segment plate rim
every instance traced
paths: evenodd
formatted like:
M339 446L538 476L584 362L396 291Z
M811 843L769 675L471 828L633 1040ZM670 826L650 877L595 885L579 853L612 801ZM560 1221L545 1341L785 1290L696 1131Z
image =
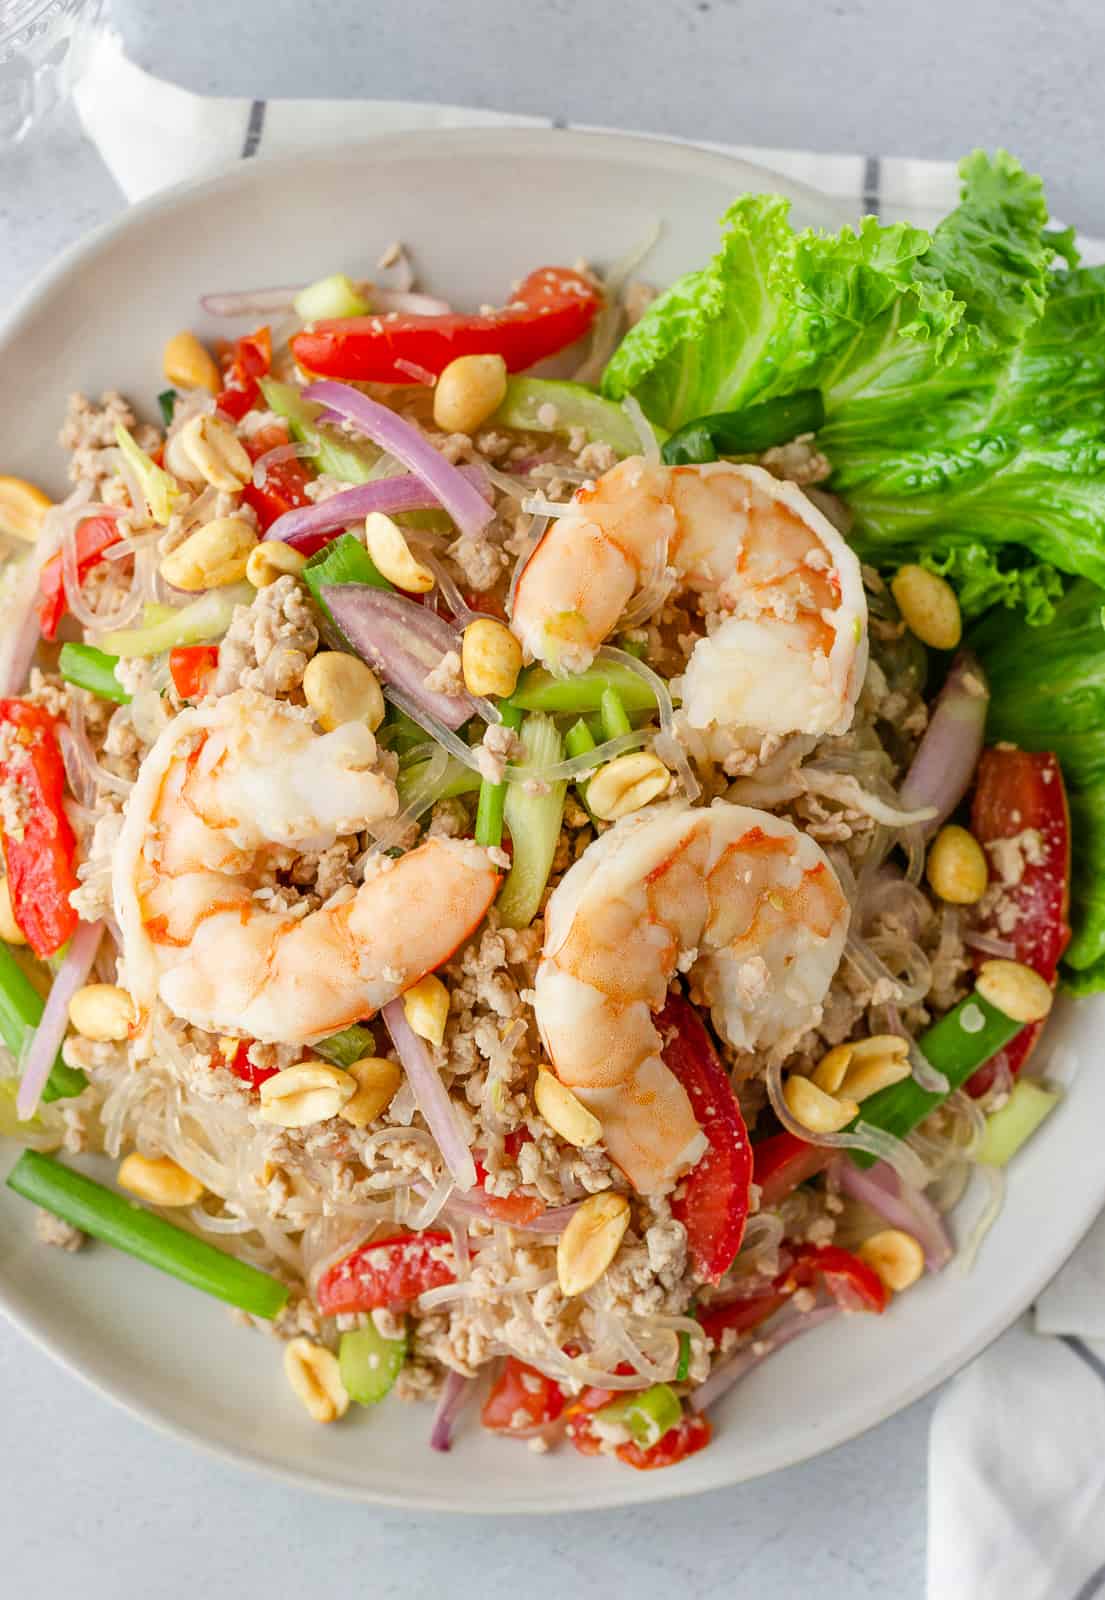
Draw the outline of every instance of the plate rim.
M0 345L14 337L54 286L117 237L191 198L251 185L256 173L407 153L413 145L442 147L447 154L504 144L557 154L595 152L634 164L641 158L734 182L738 187L751 181L800 197L832 227L855 221L859 207L737 155L668 137L610 130L504 125L371 134L309 150L240 159L223 171L184 180L123 209L71 243L29 282L0 320ZM1076 1236L1061 1261L1030 1275L1028 1290L1017 1296L1014 1311L997 1311L968 1343L904 1386L890 1409L880 1397L858 1406L839 1427L831 1425L813 1444L792 1448L749 1470L726 1471L723 1452L706 1482L671 1475L596 1476L586 1503L540 1492L496 1507L493 1515L529 1515L600 1510L680 1499L736 1485L810 1461L907 1409L970 1363L1022 1315L1079 1244L1105 1203L1105 1171L1076 1214ZM384 1505L407 1511L479 1516L491 1514L428 1485L416 1502L403 1493L349 1483L317 1466L307 1469L278 1460L250 1446L211 1437L162 1406L131 1395L123 1380L84 1369L58 1336L37 1324L31 1311L16 1310L0 1274L0 1313L24 1337L93 1391L145 1425L234 1466L257 1470L283 1483L359 1503Z

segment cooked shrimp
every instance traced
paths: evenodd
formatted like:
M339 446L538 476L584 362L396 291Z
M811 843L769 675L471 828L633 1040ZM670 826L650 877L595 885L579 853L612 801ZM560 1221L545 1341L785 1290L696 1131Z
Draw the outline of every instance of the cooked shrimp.
M651 465L636 457L623 461L573 497L570 509L551 524L522 573L515 594L512 626L528 654L558 672L585 670L636 595L659 604L671 583L705 597L707 612L717 614L691 654L682 683L683 712L691 728L744 728L767 734L843 734L850 725L867 663L866 604L858 559L842 537L795 484L777 480L761 467L727 463L674 467Z
M131 794L113 865L114 910L123 937L125 982L143 1017L159 996L175 1015L209 1031L277 1042L308 1043L370 1015L447 958L484 916L500 880L485 851L467 842L434 837L400 858L373 857L362 885L338 891L325 905L302 916L266 909L275 871L297 852L327 849L337 838L396 814L395 784L377 768L376 741L364 723L348 723L320 736L307 712L249 691L238 691L208 705L179 713L148 752Z
M684 1089L665 1064L652 1014L662 1006L672 977L682 971L709 1006L719 1032L737 1048L781 1052L820 1017L820 1006L838 965L850 917L847 902L820 846L788 821L765 812L720 801L704 810L669 804L637 812L592 843L548 899L544 950L535 985L535 1016L556 1074L601 1121L607 1151L640 1193L664 1192L700 1158L705 1142Z

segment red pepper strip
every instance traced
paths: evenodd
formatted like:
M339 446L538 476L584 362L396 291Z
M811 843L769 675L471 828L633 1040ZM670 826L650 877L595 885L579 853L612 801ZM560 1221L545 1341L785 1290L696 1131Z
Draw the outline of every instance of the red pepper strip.
M752 1150L738 1100L703 1022L695 1007L679 993L672 992L655 1020L663 1041L663 1060L687 1091L693 1112L707 1138L709 1148L676 1190L671 1203L672 1215L685 1226L691 1262L702 1280L717 1284L730 1267L740 1247L747 1218L753 1167Z
M54 730L55 719L42 708L18 699L0 700L0 724L5 728L7 752L0 762L0 780L16 789L25 814L22 830L9 829L3 835L3 848L14 917L36 955L43 958L54 954L75 932L79 919L68 898L79 885L74 871L75 837L63 806L66 784L65 769Z
M292 349L298 363L312 373L347 380L410 384L409 372L397 363L417 365L438 376L457 357L475 354L500 354L511 372L524 370L578 340L589 328L601 302L599 292L586 278L570 269L551 267L532 272L522 283L509 306L487 315L374 315L322 321L292 338Z
M1055 987L1060 959L1071 937L1069 922L1071 838L1067 797L1058 758L1050 753L1031 753L1015 749L991 748L984 751L979 763L971 816L972 831L983 847L1032 831L1038 835L1038 847L1030 855L1012 846L1018 858L1019 881L1002 887L995 905L976 924L977 929L1012 943L1015 959L1034 969ZM1016 1078L1039 1037L1044 1023L1028 1024L1004 1049L978 1069L967 1082L967 1091L975 1097L985 1094L1005 1067ZM975 952L976 968L988 957L982 952ZM995 854L987 852L993 870ZM992 871L991 885L1001 877Z
M169 652L169 671L178 694L183 700L196 701L203 697L218 666L219 653L217 645L200 645L174 648Z
M705 1415L688 1413L655 1443L646 1449L631 1440L617 1446L614 1452L618 1459L638 1470L652 1470L673 1465L702 1449L710 1442L713 1432ZM599 1455L602 1450L602 1441L591 1424L591 1414L620 1397L620 1392L597 1388L586 1388L564 1414L567 1419L567 1435L578 1452L585 1455ZM633 1370L622 1365L616 1369L619 1373Z
M645 1448L633 1441L617 1446L615 1453L619 1460L637 1470L646 1471L669 1467L706 1448L712 1440L712 1426L705 1414L689 1412L655 1443Z
M262 532L266 532L276 520L290 510L310 503L306 487L312 476L297 459L290 459L267 465L263 484L259 488L251 481L244 486L242 497L255 512ZM250 439L242 441L251 460L255 462L270 450L290 442L286 428L273 426L261 430Z
M276 1067L267 1068L256 1065L249 1060L248 1055L251 1041L244 1039L231 1042L236 1046L232 1054L228 1055L222 1052L214 1057L212 1064L224 1066L237 1077L253 1089L259 1089L264 1082L276 1075L280 1069Z
M835 1151L806 1142L787 1130L758 1141L752 1148L753 1164L753 1182L760 1187L760 1209L773 1209L799 1186L822 1171L831 1161Z
M331 1267L321 1277L316 1292L317 1307L326 1315L404 1307L426 1290L453 1282L455 1275L450 1236L445 1232L427 1231L397 1236L365 1245Z
M482 1424L487 1430L517 1438L528 1438L541 1434L560 1417L565 1405L565 1395L555 1381L513 1356L508 1356L481 1413Z
M794 1258L762 1294L714 1306L700 1307L696 1315L708 1337L717 1345L725 1331L747 1332L765 1322L799 1289L814 1286L820 1278L833 1298L843 1309L881 1314L889 1301L888 1291L871 1267L841 1246L789 1245Z
M115 518L107 515L86 517L78 526L75 535L76 564L78 580L82 581L90 570L99 563L107 549L118 542L120 537ZM40 630L44 638L52 641L67 609L62 568L62 557L59 551L45 563L41 571L37 607Z
M235 343L233 355L225 376L225 386L216 399L217 409L238 422L256 405L260 392L258 379L268 374L271 366L271 335L268 326L262 326L249 335L244 336Z

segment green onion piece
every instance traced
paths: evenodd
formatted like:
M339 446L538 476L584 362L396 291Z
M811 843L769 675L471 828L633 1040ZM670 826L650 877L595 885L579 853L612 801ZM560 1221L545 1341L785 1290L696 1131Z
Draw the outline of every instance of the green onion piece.
M362 1405L374 1405L384 1398L392 1387L406 1360L409 1342L406 1332L399 1338L389 1339L381 1335L370 1320L363 1328L343 1333L339 1348L339 1365L342 1382L351 1399Z
M571 727L565 737L565 753L570 759L593 751L596 747L596 741L585 721L579 718ZM587 802L588 780L577 779L575 783L576 790L582 803L591 815Z
M157 606L146 606L142 626L105 634L101 642L108 653L129 658L147 658L176 648L220 640L229 628L236 606L251 604L257 592L247 582L210 590L198 599L180 608Z
M26 1150L7 1179L9 1189L108 1244L140 1260L250 1314L272 1320L288 1300L288 1288L274 1278L230 1256L150 1212L141 1209L113 1191L43 1154Z
M480 776L453 757L449 757L445 773L434 792L434 801L459 797L480 790L483 782ZM400 770L397 780L397 787L400 810L405 809L422 787L430 762L426 760L415 762Z
M501 920L507 927L520 928L528 926L536 915L550 873L560 833L567 785L565 781L548 783L543 794L527 794L523 782L508 783L504 809L505 821L512 838L513 864L496 902ZM516 765L539 772L562 759L563 742L552 718L536 712L526 717L521 729L522 758Z
M579 383L522 377L509 378L504 402L490 420L490 425L528 431L552 433L565 436L580 427L590 443L606 443L622 457L638 454L641 448L640 438L621 407ZM660 438L664 437L662 430L655 430Z
M20 1060L28 1034L38 1028L44 1009L44 1000L8 946L0 943L0 1036L15 1060ZM76 1096L87 1086L84 1072L67 1066L58 1054L43 1092L42 1100L49 1101Z
M136 477L151 516L161 526L167 526L176 503L181 498L181 491L175 479L163 469L157 466L146 452L142 450L127 429L120 423L116 423L114 431L116 443Z
M919 1037L917 1043L931 1065L946 1076L950 1092L961 1087L975 1070L1005 1046L1024 1026L997 1009L976 991L968 996ZM851 1132L859 1121L905 1139L948 1095L924 1090L911 1078L874 1093L863 1102L859 1117L848 1126ZM873 1164L877 1157L865 1152L851 1151L852 1160L863 1169Z
M126 705L132 699L116 678L114 670L119 658L89 645L77 643L64 643L59 654L59 670L66 680L102 698Z
M734 412L710 414L690 421L671 435L661 449L662 460L669 465L709 462L719 457L755 454L806 433L816 432L824 422L824 403L819 390L806 389Z
M474 837L477 844L486 848L494 848L501 845L507 782L494 783L485 778L480 781L479 797ZM503 702L500 707L503 724L517 732L521 727L524 713L510 702Z
M354 1024L347 1028L316 1042L311 1048L318 1054L335 1066L347 1069L355 1062L376 1053L376 1043L373 1031L363 1024Z
M389 703L387 707L385 723L380 732L388 734L385 742L387 746L398 754L402 760L403 756L412 749L426 744L428 736L424 730L405 713Z
M1061 1095L1030 1079L1019 1079L1014 1084L1006 1103L987 1117L985 1130L975 1160L988 1166L1003 1167L1018 1152L1060 1101Z
M343 273L337 273L312 283L298 293L293 300L293 306L297 315L305 322L366 315L370 309L368 301L358 293L349 277Z
M178 395L174 388L168 388L158 394L157 399L164 427L168 428L172 422Z
M610 689L615 689L629 715L655 711L655 697L647 684L629 669L617 663L603 661L581 673L565 677L556 676L543 667L531 667L523 673L511 697L512 703L527 711L542 711L550 713L579 715L599 711L604 693Z
M600 715L602 724L604 739L610 740L631 731L632 725L624 703L618 691L611 687L604 691L600 704Z
M660 1383L638 1392L632 1392L595 1412L596 1419L606 1424L618 1424L625 1427L639 1446L646 1449L652 1446L680 1421L682 1414L681 1401L667 1383Z
M692 1349L690 1334L685 1330L679 1330L679 1357L675 1378L675 1382L685 1382L689 1378Z
M316 425L315 419L322 408L303 399L300 388L265 376L259 382L268 408L285 420L294 439L310 446L314 452L311 459L318 471L343 482L355 485L369 481L383 453L368 443L354 444L343 435Z

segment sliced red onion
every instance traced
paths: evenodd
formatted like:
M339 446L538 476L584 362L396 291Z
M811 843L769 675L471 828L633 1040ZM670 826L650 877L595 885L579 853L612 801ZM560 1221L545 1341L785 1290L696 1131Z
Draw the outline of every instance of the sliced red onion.
M978 930L969 930L962 935L963 944L984 954L1000 959L1017 960L1017 948L1013 942Z
M432 1449L447 1453L451 1448L453 1426L470 1397L476 1380L462 1375L450 1369L447 1374L434 1419L429 1443Z
M70 1002L74 994L83 987L91 970L104 929L102 920L92 923L80 923L70 942L66 956L53 981L40 1022L27 1048L16 1103L17 1115L23 1122L33 1117L68 1027Z
M449 302L423 293L397 288L384 288L372 282L364 286L366 295L375 311L422 316L438 316L451 314L452 308ZM435 381L431 373L430 382Z
M494 516L492 509L459 469L451 464L426 440L418 429L387 408L348 385L324 379L311 385L303 392L306 400L320 403L343 417L422 479L453 518L461 532L473 539Z
M427 608L399 594L361 584L323 585L320 592L339 627L359 654L389 683L404 692L452 732L476 715L478 708L472 695L450 694L426 688L425 680L448 652L461 652L461 636L451 624Z
M929 1271L940 1271L952 1257L954 1249L942 1216L920 1190L904 1184L897 1173L883 1161L867 1169L860 1169L850 1159L840 1159L832 1166L831 1175L845 1194L867 1205L885 1219L890 1226L912 1234L922 1246Z
M0 647L0 697L18 695L26 685L34 655L40 641L40 631L37 604L42 563L33 551L26 559L17 579L16 591L11 605L6 611L3 643Z
M816 1328L842 1312L838 1305L824 1305L802 1313L792 1308L760 1336L735 1353L729 1361L715 1368L705 1382L689 1395L689 1404L695 1412L705 1411L750 1371L777 1350L797 1337Z
M898 795L902 806L908 810L934 805L937 814L921 826L925 837L931 837L956 808L966 792L982 751L989 699L989 687L982 667L969 651L962 651L956 658L936 702L928 726Z
M510 1223L513 1231L555 1235L561 1234L583 1201L578 1201L568 1205L547 1209L544 1213L524 1223ZM450 1195L444 1207L446 1213L459 1219L474 1220L493 1223L502 1220L493 1216L478 1192L464 1196ZM421 1194L423 1186L416 1186Z
M407 1075L415 1100L440 1151L443 1161L455 1180L458 1189L465 1193L476 1186L476 1172L473 1158L452 1103L423 1040L418 1037L408 1023L401 998L396 998L383 1008L381 1014Z
M264 316L291 310L295 297L303 286L297 286L204 294L200 298L200 305L209 315L220 317Z
M375 512L393 514L426 509L437 509L442 503L434 492L418 477L412 474L379 479L342 491L315 504L293 508L274 521L266 533L266 538L285 541L294 547L324 534L335 533ZM487 491L486 477L477 467L458 468L465 481L481 494Z

